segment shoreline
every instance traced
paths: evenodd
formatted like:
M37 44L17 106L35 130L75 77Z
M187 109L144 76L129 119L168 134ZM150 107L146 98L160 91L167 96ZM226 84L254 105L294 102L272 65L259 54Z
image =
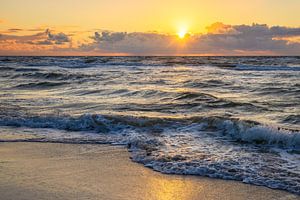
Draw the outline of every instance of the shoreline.
M300 199L299 196L280 190L275 190L261 186L257 186L246 184L236 181L215 179L197 176L171 175L162 174L145 167L142 165L131 161L129 153L124 147L99 144L75 144L53 143L23 142L0 142L0 189L1 199L5 200L12 199L16 200L20 199L24 200L29 199L106 199L110 200L119 199L145 199L150 200L159 199L163 200L168 199L237 199L274 199L287 200Z

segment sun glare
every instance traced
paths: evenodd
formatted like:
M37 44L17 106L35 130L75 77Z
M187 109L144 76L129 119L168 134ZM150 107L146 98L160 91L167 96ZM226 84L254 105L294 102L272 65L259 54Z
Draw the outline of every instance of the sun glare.
M187 30L185 29L181 29L181 31L180 29L178 33L177 33L179 38L183 39L186 35L187 34Z

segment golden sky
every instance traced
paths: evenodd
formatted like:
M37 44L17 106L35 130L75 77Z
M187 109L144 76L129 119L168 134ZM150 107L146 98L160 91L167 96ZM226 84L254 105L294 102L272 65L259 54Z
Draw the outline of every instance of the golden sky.
M276 26L292 28L298 28L300 25L300 0L203 0L1 0L0 5L0 34L4 35L25 36L33 35L49 29L53 35L60 33L66 34L69 38L68 45L64 42L64 48L77 47L85 43L91 42L91 37L94 37L94 32L100 33L104 30L112 32L124 32L155 33L167 35L175 35L180 33L184 37L186 32L192 35L207 34L208 30L207 28L216 22L222 22L222 24L232 26L245 24L250 26L254 23L261 24L267 24L269 27ZM299 41L299 35L295 34L291 36L289 33L286 35L280 35L279 38L288 36L288 41ZM4 41L0 42L0 54L4 52L6 47L10 45L6 36L6 44ZM31 46L27 43L25 44L14 44L17 45ZM115 52L111 50L108 52L119 53L117 48ZM63 45L59 44L57 48L61 49ZM34 47L27 47L32 50ZM13 50L6 49L8 52ZM274 36L278 39L278 35ZM260 51L264 49L256 49Z

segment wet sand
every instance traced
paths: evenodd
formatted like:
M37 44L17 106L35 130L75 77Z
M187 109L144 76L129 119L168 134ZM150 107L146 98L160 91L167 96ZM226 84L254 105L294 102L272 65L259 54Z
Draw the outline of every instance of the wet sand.
M0 143L0 199L3 200L60 199L92 199L115 200L133 200L137 199L156 200L174 200L223 199L238 200L247 199L264 200L268 199L289 200L300 199L300 197L286 192L257 186L249 185L234 181L228 181L192 176L165 175L151 170L131 161L129 153L122 147L102 145L76 144L32 143Z

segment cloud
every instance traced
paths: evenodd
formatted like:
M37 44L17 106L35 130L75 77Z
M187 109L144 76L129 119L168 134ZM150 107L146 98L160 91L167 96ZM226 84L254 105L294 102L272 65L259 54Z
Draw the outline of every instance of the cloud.
M35 33L41 32L45 32L45 28L41 29L43 28L26 29L16 28L11 28L4 30L0 30L0 35L1 33L4 34L8 34L6 35L12 34L16 34L20 35L25 33L26 31L26 33L31 32L37 32Z
M45 30L44 28L29 28L31 29L26 29L26 31L39 32L41 32Z
M217 22L210 25L211 26L206 27L208 33L211 34L237 34L236 30L230 25L226 25L220 22Z
M11 51L20 51L24 52L29 51L33 53L40 54L43 52L50 52L59 54L63 52L70 55L162 55L299 55L300 49L300 28L296 28L280 26L274 26L270 27L265 24L239 25L230 25L217 22L207 27L206 33L186 35L185 39L181 39L176 35L159 33L157 32L123 32L101 31L94 32L92 36L88 30L82 37L82 31L64 33L51 30L40 31L35 34L27 35L14 34L13 30L18 33L19 29L11 29L12 34L0 34L0 52Z
M31 41L33 41L45 38L45 32L41 32L36 34L30 35L18 35L4 34L0 34L0 41L6 41L13 40L17 43L25 43Z
M12 33L16 33L22 31L23 31L23 29L15 28L11 28L9 29L8 29L4 32L6 33L10 33L8 34Z
M39 32L35 34L31 35L16 35L4 34L0 34L0 41L8 41L12 40L16 43L25 43L33 45L61 45L67 43L69 43L71 40L68 35L65 34L61 32L56 34L54 34L48 29L43 32ZM22 31L22 29L7 29L11 32L15 32Z
M61 55L60 51L66 55L65 51L69 51L72 50L72 45L71 38L67 34L63 33L56 33L47 29L47 30L33 34L29 35L11 34L0 34L0 55Z
M273 27L269 27L264 24L252 24L251 26L247 25L241 25L231 26L232 31L225 33L221 34L209 33L205 35L200 36L196 44L194 44L194 47L201 47L201 45L205 45L211 52L214 49L220 49L230 51L254 52L257 51L261 52L265 51L268 52L272 52L275 54L299 54L300 50L300 44L290 44L285 38L293 36L300 36L300 28L292 28L275 26Z
M95 32L93 37L91 37L94 41L91 43L80 47L86 50L92 50L109 53L121 53L136 54L151 53L155 54L172 53L177 47L173 40L176 37L157 33L149 33L135 32L131 33L119 32L112 32L104 31L100 33Z
M172 54L218 54L222 55L251 54L268 54L297 55L300 51L300 43L296 42L290 43L288 38L300 36L300 28L293 28L277 26L269 27L264 24L240 25L228 25L218 22L207 27L207 33L203 34L189 35L184 41L180 41L176 36L157 33L139 33L111 32L104 31L100 33L96 31L92 37L93 43L83 45L80 47L84 50L90 50L109 53L107 52L141 55Z
M120 41L124 39L124 37L128 34L125 32L118 32L112 33L107 31L103 31L101 34L101 35L97 32L96 31L94 37L91 38L98 42L111 42L111 43Z
M61 32L56 34L52 34L50 30L48 28L46 31L47 37L48 35L47 42L49 42L51 44L58 44L58 45L70 42L70 38L64 33Z

